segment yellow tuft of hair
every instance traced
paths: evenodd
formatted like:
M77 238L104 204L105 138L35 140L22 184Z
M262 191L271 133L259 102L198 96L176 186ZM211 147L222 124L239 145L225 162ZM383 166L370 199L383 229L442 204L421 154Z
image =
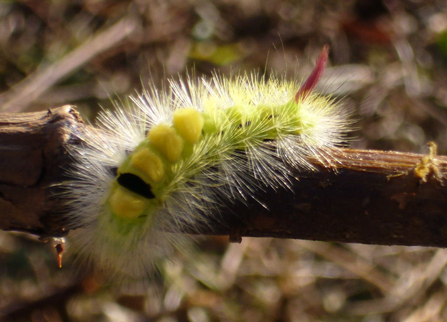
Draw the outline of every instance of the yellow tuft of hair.
M119 186L117 186L114 191L111 195L109 199L109 203L111 207L114 214L119 217L123 219L130 220L135 219L142 215L146 207L146 203L143 197L140 197Z
M166 124L159 124L151 129L148 134L148 138L151 144L153 144L168 161L173 162L177 161L180 157L183 150L184 141L174 128Z
M179 134L189 143L195 143L198 141L202 131L204 123L203 115L197 110L193 108L184 108L175 111L173 115L173 125Z
M164 166L162 159L148 148L144 147L139 150L132 155L131 160L131 166L132 166L146 175L149 179L155 183L159 182L162 180L165 173Z

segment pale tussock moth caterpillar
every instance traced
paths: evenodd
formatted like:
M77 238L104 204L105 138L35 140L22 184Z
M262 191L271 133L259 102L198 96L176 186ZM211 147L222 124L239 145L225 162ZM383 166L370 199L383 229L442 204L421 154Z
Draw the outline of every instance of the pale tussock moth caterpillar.
M83 227L70 233L79 254L90 258L97 266L124 280L144 279L159 262L170 256L174 249L182 249L187 237L179 233L187 226L197 230L211 218L218 216L217 206L239 199L251 198L257 189L267 186L271 187L288 186L291 179L289 166L298 169L311 168L309 157L325 158L329 148L333 148L342 143L349 128L347 114L333 99L315 94L313 90L320 78L328 57L328 47L324 47L313 71L301 88L297 81L287 81L283 78L272 76L267 80L255 73L226 78L216 75L210 80L178 82L171 81L168 90L160 91L153 87L137 97L131 98L129 105L114 112L103 112L97 119L102 132L94 131L82 138L87 144L73 153L76 163L70 174L74 179L65 186L70 197L69 216L74 228Z

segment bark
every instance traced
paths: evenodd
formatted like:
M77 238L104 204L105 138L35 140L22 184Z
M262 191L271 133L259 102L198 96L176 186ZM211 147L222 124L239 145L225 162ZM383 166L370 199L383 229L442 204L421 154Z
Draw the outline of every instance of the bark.
M289 238L389 245L447 246L447 180L447 157L442 156L368 150L339 149L332 151L327 165L317 160L312 161L318 171L294 171L299 180L294 180L292 189L266 189L258 194L255 200L231 203L222 209L220 219L203 228L201 234L228 235L232 241L239 241L244 236ZM22 114L0 114L0 229L24 231L44 237L66 235L65 222L62 218L63 197L57 194L59 184L65 180L64 173L71 161L68 151L76 145L82 144L82 134L93 129L84 124L73 107L66 106L45 112Z
M23 231L44 237L49 236L62 236L66 234L60 211L64 201L57 197L57 185L64 180L64 172L71 162L68 152L70 145L79 144L79 139L86 128L76 111L70 106L64 106L59 108L37 113L8 113L0 114L0 229Z

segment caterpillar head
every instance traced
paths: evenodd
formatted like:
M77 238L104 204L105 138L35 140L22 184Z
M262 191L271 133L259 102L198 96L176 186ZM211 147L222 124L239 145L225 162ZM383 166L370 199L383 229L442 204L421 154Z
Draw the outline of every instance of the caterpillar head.
M160 124L151 128L146 137L127 159L118 169L116 180L114 181L108 204L111 212L122 219L132 220L149 214L163 205L163 202L170 190L170 184L174 180L177 163L190 156L193 145L198 142L201 136L204 123L201 113L193 108L185 108L174 111L172 124Z

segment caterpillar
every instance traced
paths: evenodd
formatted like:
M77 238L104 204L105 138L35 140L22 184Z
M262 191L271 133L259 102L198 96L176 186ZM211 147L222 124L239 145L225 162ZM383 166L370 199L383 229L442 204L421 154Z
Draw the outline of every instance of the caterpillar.
M81 138L86 144L72 152L75 164L69 174L73 179L66 184L67 193L70 197L68 216L76 229L70 233L76 252L110 274L122 280L139 280L151 275L158 263L170 257L175 250L183 250L187 236L180 233L187 226L200 232L200 227L219 215L218 206L228 204L229 200L252 198L257 189L264 187L288 187L293 178L290 169L312 169L309 157L324 158L329 149L341 145L349 128L348 114L334 99L313 93L328 60L329 47L325 45L311 74L301 86L298 81L287 81L284 77L272 76L268 79L255 73L234 76L229 78L216 75L210 80L170 81L168 88L162 91L151 87L138 96L129 98L126 108L118 108L115 112L103 111L98 118L99 132L93 131Z

